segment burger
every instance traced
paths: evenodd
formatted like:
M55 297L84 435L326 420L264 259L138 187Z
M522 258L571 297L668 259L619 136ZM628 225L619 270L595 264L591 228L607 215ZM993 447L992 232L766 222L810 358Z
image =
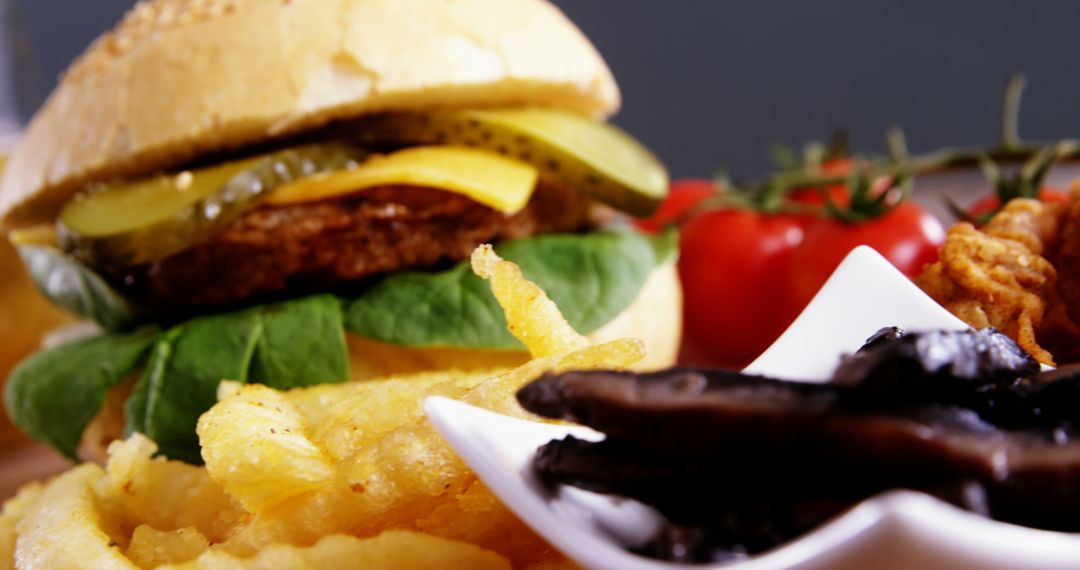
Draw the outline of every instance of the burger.
M680 293L673 266L674 236L636 233L625 220L650 213L665 195L668 175L655 157L631 136L603 121L619 107L620 94L608 68L589 41L558 9L542 0L156 0L137 4L114 30L100 38L70 67L15 147L0 180L0 220L39 289L53 303L95 324L19 363L5 384L5 409L18 427L73 459L89 438L108 439L135 431L145 433L167 457L199 462L196 418L212 405L223 378L286 388L424 370L496 368L518 364L529 357L508 331L498 303L465 263L472 248L487 242L546 290L576 329L598 339L635 335L645 341L649 368L671 364L679 343Z

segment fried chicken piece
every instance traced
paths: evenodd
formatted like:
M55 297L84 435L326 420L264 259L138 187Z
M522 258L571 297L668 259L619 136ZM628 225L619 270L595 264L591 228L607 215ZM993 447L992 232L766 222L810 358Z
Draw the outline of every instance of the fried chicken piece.
M928 266L916 282L924 291L952 313L976 328L991 326L1005 333L1042 363L1054 365L1052 355L1037 342L1036 334L1048 313L1062 303L1057 294L1057 270L1049 260L1056 248L1064 211L1061 204L1048 204L1035 200L1018 199L1010 201L981 231L968 222L957 223L949 230L938 261ZM1075 253L1080 257L1080 242Z
M1073 183L1070 194L1070 199L1061 226L1060 245L1056 254L1053 259L1059 275L1058 291L1065 305L1068 316L1075 322L1080 322L1080 179Z

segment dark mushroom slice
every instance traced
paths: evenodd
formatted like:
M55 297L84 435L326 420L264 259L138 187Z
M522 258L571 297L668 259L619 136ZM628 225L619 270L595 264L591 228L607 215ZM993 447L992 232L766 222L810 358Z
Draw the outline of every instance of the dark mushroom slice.
M1080 532L1080 446L1074 427L1080 419L1080 368L1037 373L1039 365L994 330L908 334L883 329L856 355L847 357L837 371L838 380L828 384L797 383L718 370L674 369L646 374L610 371L571 372L544 376L518 391L518 399L526 409L545 416L581 422L608 434L602 442L587 442L570 438L541 446L533 463L544 479L636 499L656 507L671 522L640 552L665 559L692 561L722 560L768 549L809 530L861 500L892 488L921 490L979 514L1039 528Z
M549 449L538 455L537 468L562 480L581 482L589 478L588 488L643 498L653 505L692 519L685 511L698 507L706 518L711 504L783 496L854 501L893 488L927 489L975 480L986 486L991 513L997 518L1045 528L1080 530L1080 521L1073 515L1080 510L1080 444L1069 424L1008 431L988 423L974 411L953 405L930 403L874 412L844 407L846 393L859 389L795 383L709 371L674 370L642 375L624 372L573 372L543 377L519 391L519 400L526 409L551 417L579 421L609 435L606 442L564 449L557 456ZM653 462L654 476L621 481L612 474L645 473L647 465L599 469L597 458L611 455L625 461ZM1041 384L1032 395L1056 388L1055 384Z
M905 334L894 327L878 330L856 354L842 357L832 379L833 385L860 386L849 405L876 408L894 406L901 402L939 402L966 395L979 388L1011 385L1018 379L1039 373L1040 365L1033 357L1025 352L1010 338L992 328L958 331L935 331Z
M729 371L677 368L652 373L638 374L611 371L577 372L543 376L522 388L516 396L525 409L546 417L584 424L614 437L627 439L649 448L688 455L708 455L722 446L739 443L740 436L725 429L728 424L746 419L758 430L774 433L781 438L803 417L792 412L800 410L806 415L816 416L833 409L841 391L828 386L787 382Z

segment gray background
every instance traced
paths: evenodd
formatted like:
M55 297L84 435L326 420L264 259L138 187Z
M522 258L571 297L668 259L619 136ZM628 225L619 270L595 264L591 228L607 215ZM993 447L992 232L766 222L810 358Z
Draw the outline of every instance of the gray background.
M791 1L647 0L555 0L590 37L610 63L623 90L624 107L615 120L660 153L675 175L708 175L721 162L737 177L757 177L769 168L768 146L777 141L795 145L826 136L835 126L848 126L856 148L880 150L884 131L891 124L902 125L915 152L945 145L990 143L996 137L1001 84L1012 71L1026 72L1029 82L1021 125L1026 138L1043 139L1080 135L1080 78L1076 61L1080 51L1080 1L1040 0L1031 2L914 0L888 2L864 0ZM31 56L19 76L38 75L37 87L24 84L24 109L36 107L71 58L122 14L132 2L120 0L22 0L20 29L32 44Z

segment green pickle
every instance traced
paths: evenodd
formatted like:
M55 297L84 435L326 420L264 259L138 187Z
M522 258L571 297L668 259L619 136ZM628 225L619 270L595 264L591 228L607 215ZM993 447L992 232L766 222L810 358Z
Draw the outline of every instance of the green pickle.
M64 207L59 216L60 241L64 250L93 265L131 266L159 260L207 239L222 230L254 202L278 187L316 173L353 167L363 156L362 151L343 142L300 146L210 167L127 182L102 184L75 198Z
M666 170L653 154L632 137L614 126L564 111L535 108L509 110L472 110L380 115L362 123L361 137L367 143L457 144L489 150L513 157L536 166L543 178L574 187L611 206L637 216L647 216L654 211L667 193L668 177Z

